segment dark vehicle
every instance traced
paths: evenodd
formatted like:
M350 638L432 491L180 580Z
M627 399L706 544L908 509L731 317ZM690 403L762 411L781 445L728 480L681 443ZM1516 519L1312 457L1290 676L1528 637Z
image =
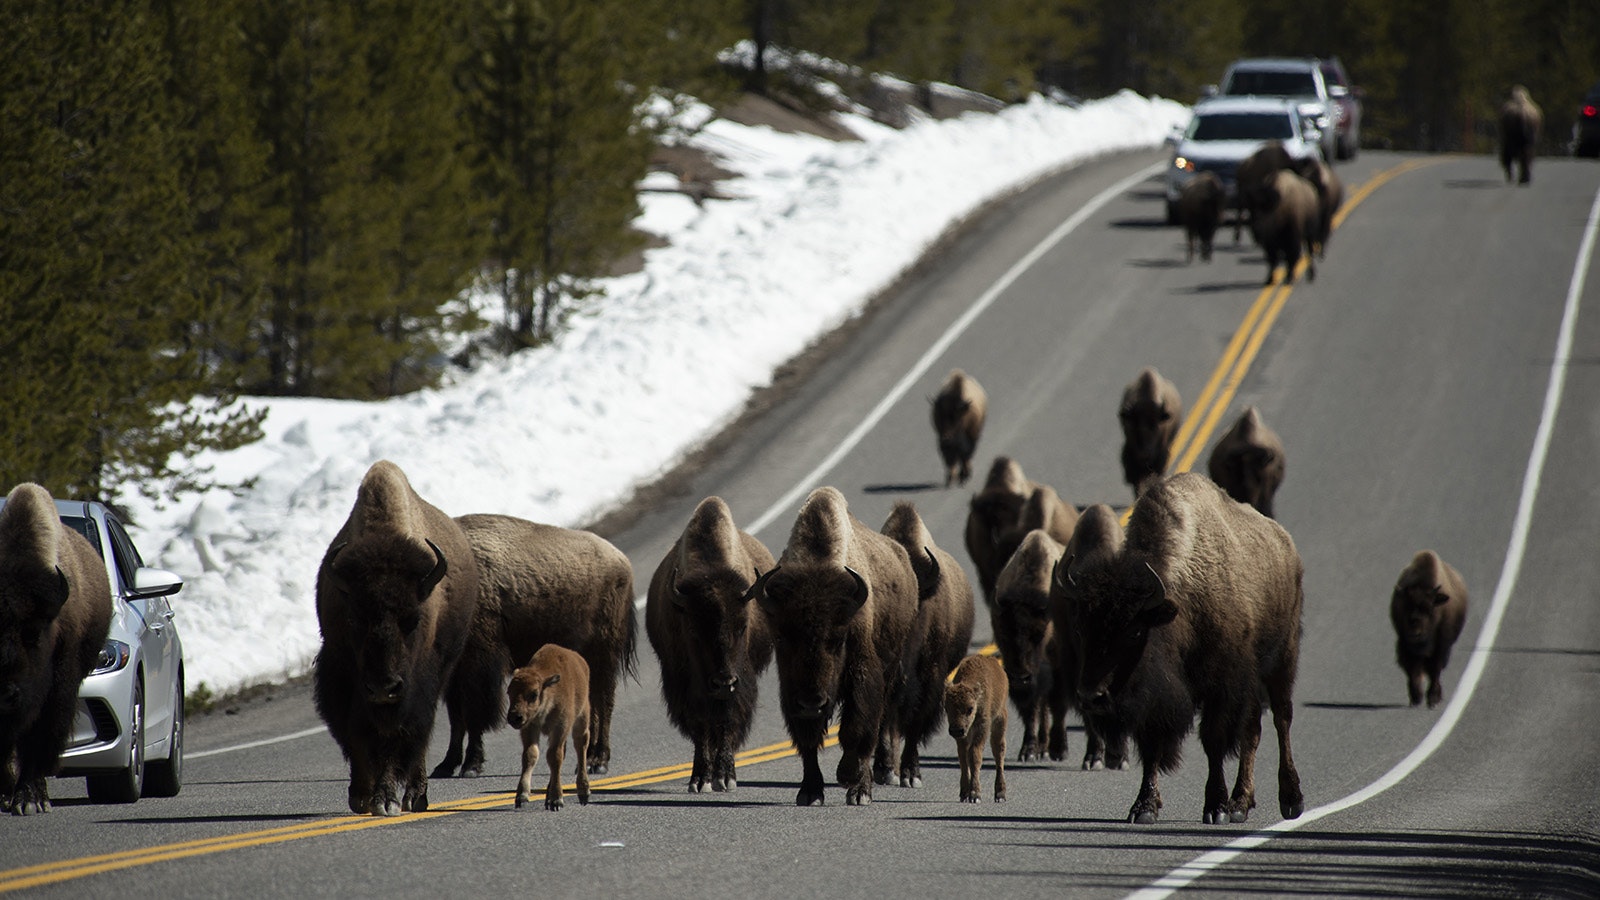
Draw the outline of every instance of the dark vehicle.
M1592 158L1600 157L1600 82L1590 88L1580 105L1573 133L1573 152L1575 156Z

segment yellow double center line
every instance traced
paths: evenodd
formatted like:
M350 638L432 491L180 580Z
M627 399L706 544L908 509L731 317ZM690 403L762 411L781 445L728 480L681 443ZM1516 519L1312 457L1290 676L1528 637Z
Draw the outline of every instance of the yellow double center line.
M440 818L466 811L486 810L513 804L514 791L436 804L429 811L391 818L370 816L342 816L241 834L174 843L36 865L0 872L0 892L19 890L142 865L385 826ZM1173 456L1178 459L1176 471L1188 471L1232 400L1291 291L1290 284L1266 286L1254 301L1174 442ZM685 778L692 772L689 763L596 779L590 783L592 791L619 790ZM1375 189L1399 175L1439 160L1431 158L1411 160L1379 173L1353 193L1334 220L1334 228ZM748 765L794 756L792 743L780 742L741 752L736 757L737 764ZM837 744L837 728L830 730L825 748Z

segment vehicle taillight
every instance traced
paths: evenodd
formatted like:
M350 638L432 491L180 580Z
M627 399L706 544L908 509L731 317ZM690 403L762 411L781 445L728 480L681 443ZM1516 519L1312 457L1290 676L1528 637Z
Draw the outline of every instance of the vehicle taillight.
M1593 118L1600 114L1600 107L1591 104L1583 106L1582 113L1583 117L1588 118Z

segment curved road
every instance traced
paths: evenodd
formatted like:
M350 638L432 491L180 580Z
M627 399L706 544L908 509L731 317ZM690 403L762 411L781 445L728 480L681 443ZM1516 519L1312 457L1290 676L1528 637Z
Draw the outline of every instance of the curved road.
M0 887L52 895L417 896L438 892L647 897L1162 895L1173 889L1227 896L1594 896L1600 893L1600 552L1600 266L1585 251L1594 238L1600 165L1541 159L1531 187L1507 188L1489 157L1417 157L1370 152L1340 167L1352 204L1315 282L1263 292L1261 254L1222 235L1214 262L1184 266L1181 234L1162 225L1156 153L1104 159L1059 175L989 210L807 368L613 539L631 558L642 586L699 499L715 492L777 553L805 490L823 483L841 488L858 518L877 526L897 498L913 499L940 544L965 561L961 537L969 489L944 491L925 401L952 365L983 382L993 402L977 468L1004 453L1073 502L1127 504L1115 411L1123 385L1150 364L1177 383L1193 421L1186 458L1202 470L1211 443L1249 403L1284 437L1290 464L1276 507L1305 558L1307 606L1293 739L1309 812L1294 824L1277 820L1274 741L1262 742L1260 805L1246 826L1200 825L1204 756L1192 737L1184 768L1163 780L1164 817L1152 827L1125 824L1138 772L1081 772L1074 764L1012 763L1007 804L958 804L952 741L941 733L928 745L925 788L878 787L873 805L848 809L834 786L823 809L792 806L800 764L787 750L771 671L736 794L685 794L689 744L667 725L643 628L639 683L623 686L614 723L614 767L585 808L511 810L518 739L505 729L491 736L489 776L433 782L433 811L392 821L345 814L346 767L299 686L191 722L186 786L180 797L117 808L86 805L79 781L56 782L57 809L48 816L0 822ZM1413 552L1432 547L1464 573L1473 601L1438 710L1409 709L1387 618L1388 591ZM451 513L518 510L468 509L451 498L428 498ZM1083 732L1072 729L1068 757L1081 756ZM980 605L978 643L990 632Z

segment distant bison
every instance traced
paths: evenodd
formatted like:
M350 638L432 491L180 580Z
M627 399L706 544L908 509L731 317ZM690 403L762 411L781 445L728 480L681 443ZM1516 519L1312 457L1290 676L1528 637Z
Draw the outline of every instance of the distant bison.
M1214 236L1220 226L1226 203L1225 190L1219 177L1214 172L1202 172L1190 180L1183 188L1177 202L1178 220L1185 232L1187 253L1186 262L1194 262L1197 241L1202 261L1210 262L1212 256Z
M847 805L865 804L872 800L873 760L883 728L892 713L889 703L903 691L906 644L918 614L918 583L905 550L899 543L872 530L850 514L843 495L831 486L815 489L803 504L777 566L764 575L759 601L773 628L782 714L804 768L796 805L822 805L825 787L818 759L830 718L840 710L838 782L845 787Z
M1528 184L1531 180L1531 169L1542 127L1542 111L1534 102L1525 87L1517 85L1512 88L1510 97L1499 109L1499 156L1508 184L1512 179L1513 166L1518 169L1517 183Z
M1045 530L1062 542L1069 537L1077 517L1076 509L1062 500L1053 488L1030 481L1015 460L1002 456L994 459L983 489L971 499L965 529L964 542L977 570L985 602L992 607L997 576L1026 534L1036 528Z
M458 764L463 775L480 772L484 761L482 736L502 723L503 682L516 660L526 660L544 644L553 643L576 651L589 666L590 743L586 758L592 774L606 773L611 756L610 725L618 680L636 667L636 630L632 567L627 557L613 545L593 533L494 514L468 514L455 519L469 543L480 586L469 641L445 696L452 734L445 758L433 770L433 777L448 777Z
M590 792L586 755L589 742L589 671L586 662L577 653L554 644L546 644L536 651L526 665L513 671L508 687L508 724L520 731L523 748L521 775L518 782L514 806L519 809L531 798L533 772L539 756L539 741L542 736L547 741L546 756L550 775L545 794L545 807L550 810L559 810L564 806L561 774L566 744L570 738L576 759L575 771L577 796L580 804L587 804Z
M1280 437L1264 424L1256 407L1250 406L1219 440L1210 457L1208 467L1210 477L1235 500L1249 504L1268 517L1273 517L1273 499L1285 476L1286 466L1284 449Z
M62 525L49 491L35 483L21 483L11 490L0 510L0 808L18 816L50 811L47 783L69 739L81 681L93 670L106 639L113 610L106 565L92 545L80 534Z
M350 763L349 806L353 812L393 816L405 811L424 812L428 806L424 760L440 696L466 643L477 601L478 577L471 547L457 522L418 496L400 469L389 461L379 461L368 470L358 489L355 505L321 561L316 581L316 607L323 641L315 662L314 696L317 709Z
M733 790L736 786L734 755L748 735L757 705L759 677L769 664L773 653L770 631L756 598L759 576L775 567L772 555L758 539L738 529L724 500L710 496L697 506L682 533L656 569L648 591L645 617L647 634L660 663L663 695L670 721L693 743L693 763L688 786L690 792Z
M1145 366L1125 390L1117 413L1124 437L1121 459L1125 479L1137 498L1144 480L1162 475L1169 464L1171 449L1183 421L1184 413L1181 398L1176 387L1153 368Z
M978 382L960 369L952 369L938 392L931 400L933 425L937 436L939 450L946 467L945 487L949 487L954 479L964 486L971 476L971 462L986 419L988 399L986 393Z
M1309 182L1315 190L1318 201L1318 216L1317 237L1315 242L1317 258L1324 258L1327 244L1333 229L1333 219L1344 201L1344 188L1341 180L1330 165L1315 157L1309 157L1295 163L1294 170Z
M902 654L905 681L888 728L883 729L890 740L880 742L873 778L880 784L891 783L897 774L900 786L921 787L920 748L937 730L941 713L941 700L945 678L967 652L973 630L975 614L973 589L958 561L937 545L912 504L901 501L894 506L881 532L905 548L916 576L919 600L918 613ZM896 739L905 742L897 764L894 758Z
M1093 715L1109 713L1132 735L1143 765L1143 780L1128 820L1146 824L1156 822L1162 806L1157 775L1177 769L1185 739L1199 713L1199 735L1209 763L1202 822L1245 822L1255 803L1254 767L1263 696L1270 704L1279 744L1278 802L1284 818L1298 818L1305 805L1289 742L1303 607L1302 562L1291 538L1277 523L1228 498L1212 481L1196 473L1183 473L1151 485L1134 505L1121 551L1081 560L1063 559L1064 612L1078 667L1077 688L1081 708ZM1240 759L1231 799L1223 767L1233 755Z
M1004 670L993 657L974 654L966 657L958 664L944 688L944 708L950 734L956 741L960 772L960 798L961 802L978 803L981 799L981 774L984 743L990 743L996 771L993 797L995 802L1006 801L1005 765L1008 719L1006 702L1007 682Z
M1258 201L1265 189L1269 188L1279 171L1293 167L1294 159L1281 142L1271 141L1247 157L1237 168L1235 177L1236 189L1234 201L1236 212L1234 235L1235 244L1240 243L1243 225L1249 220L1251 211Z
M1397 636L1397 660L1406 674L1410 704L1415 707L1423 702L1425 675L1427 680L1426 697L1429 708L1435 707L1443 698L1440 675L1448 663L1453 645L1463 630L1467 613L1468 593L1460 573L1431 550L1418 552L1400 575L1391 596L1390 617Z
M1315 187L1292 169L1277 172L1269 186L1261 190L1251 207L1251 227L1254 238L1264 251L1268 268L1264 284L1273 284L1277 267L1281 259L1285 268L1283 283L1292 283L1295 279L1295 271L1302 257L1302 247L1307 265L1306 277L1309 282L1315 280L1316 270L1313 250L1323 239L1321 232L1321 206Z

